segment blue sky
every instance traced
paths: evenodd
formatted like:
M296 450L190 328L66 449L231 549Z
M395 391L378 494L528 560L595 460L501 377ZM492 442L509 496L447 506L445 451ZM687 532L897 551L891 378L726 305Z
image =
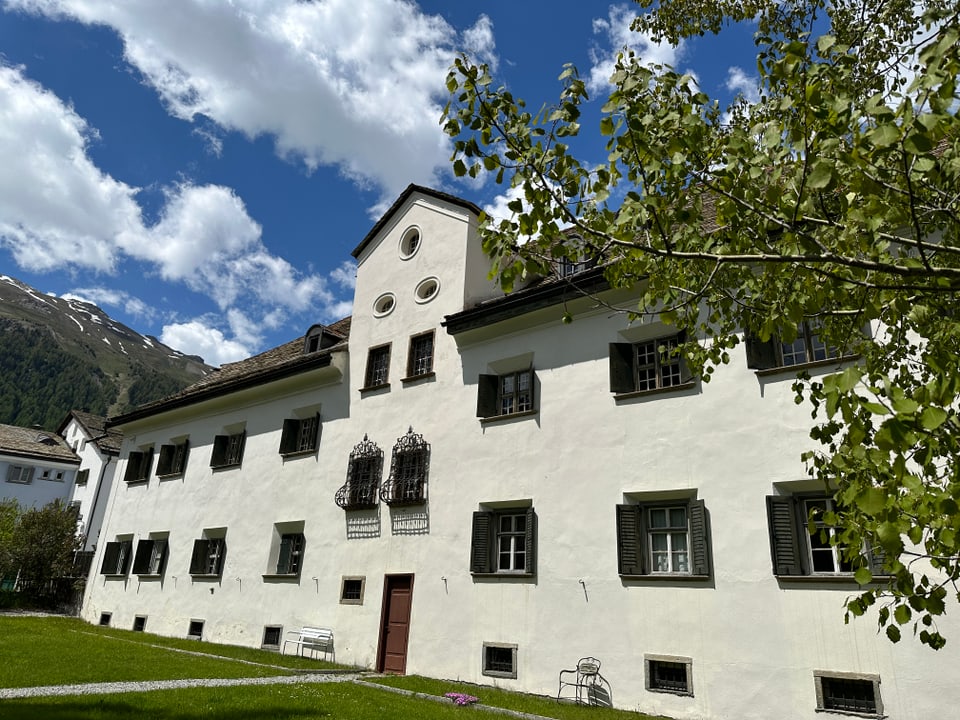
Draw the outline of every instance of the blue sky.
M311 325L350 315L354 269L350 253L382 212L411 181L445 190L492 209L505 207L504 189L490 182L457 181L449 170L450 146L439 125L446 71L457 52L467 52L494 65L497 79L534 108L556 100L563 63L574 62L592 90L578 149L587 159L603 160L603 146L595 132L613 58L627 44L648 60L669 63L695 74L703 90L726 103L738 92L755 93L755 55L749 27L741 27L675 48L657 46L626 29L636 5L559 0L553 2L350 0L176 0L0 0L0 274L11 275L45 292L88 299L128 326L216 365L241 359L301 335Z

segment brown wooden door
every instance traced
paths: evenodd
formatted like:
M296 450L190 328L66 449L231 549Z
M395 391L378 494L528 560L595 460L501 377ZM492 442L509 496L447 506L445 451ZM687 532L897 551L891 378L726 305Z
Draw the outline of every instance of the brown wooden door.
M413 575L385 575L381 628L378 653L377 671L386 673L405 674L412 595Z

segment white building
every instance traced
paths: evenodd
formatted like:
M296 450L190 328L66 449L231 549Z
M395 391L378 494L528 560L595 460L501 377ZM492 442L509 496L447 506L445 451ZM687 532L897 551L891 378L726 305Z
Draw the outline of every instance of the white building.
M942 622L947 648L935 654L911 638L893 646L867 617L844 625L843 601L858 589L832 548L806 536L801 517L811 502L825 502L798 459L809 445L809 411L794 404L791 383L799 364L813 374L835 369L812 338L752 356L775 366L754 371L743 353L705 385L660 351L672 330L656 322L634 323L582 294L585 290L615 304L631 298L609 291L596 268L539 281L506 297L491 283L476 231L478 207L443 193L411 185L355 249L358 268L353 319L311 328L303 338L213 373L185 391L112 420L125 439L82 614L90 621L243 645L276 647L286 631L308 625L334 628L337 660L382 670L485 683L542 694L557 694L558 673L586 655L599 657L614 706L681 718L810 720L823 710L902 719L948 717L960 704L960 624Z
M0 424L0 477L4 481L0 489L0 499L13 498L23 507L42 507L58 499L67 503L79 464L79 459L59 435L39 429Z
M106 426L106 418L74 409L64 419L57 431L80 458L80 466L69 499L79 509L78 528L84 539L83 551L91 551L96 548L107 500L113 483L123 434Z

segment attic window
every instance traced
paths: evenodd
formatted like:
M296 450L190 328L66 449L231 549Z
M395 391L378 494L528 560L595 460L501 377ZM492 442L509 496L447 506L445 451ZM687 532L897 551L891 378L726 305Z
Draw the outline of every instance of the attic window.
M310 354L330 347L338 343L340 339L328 331L323 325L318 324L311 327L306 334L303 354Z
M405 231L401 238L399 249L400 257L405 260L414 256L418 250L421 244L421 234L418 227L412 226Z
M435 277L431 277L425 279L418 284L415 291L415 298L418 303L426 303L433 299L437 294L439 290L439 280Z
M36 436L36 442L51 446L57 444L56 440L48 434L44 433L41 433Z
M382 317L391 313L396 305L395 297L393 293L388 292L379 296L374 303L374 315L377 317Z

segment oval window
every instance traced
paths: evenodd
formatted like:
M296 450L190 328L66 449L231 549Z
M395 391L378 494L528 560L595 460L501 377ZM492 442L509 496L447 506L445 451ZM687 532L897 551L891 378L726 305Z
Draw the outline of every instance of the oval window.
M421 234L418 227L412 226L403 233L400 243L400 256L404 259L408 259L415 255L421 244Z
M415 293L417 303L424 303L433 299L437 294L439 290L439 280L435 277L430 277L420 282L416 288Z
M375 317L382 317L389 314L394 309L396 301L393 293L387 293L383 294L376 299L373 307Z

